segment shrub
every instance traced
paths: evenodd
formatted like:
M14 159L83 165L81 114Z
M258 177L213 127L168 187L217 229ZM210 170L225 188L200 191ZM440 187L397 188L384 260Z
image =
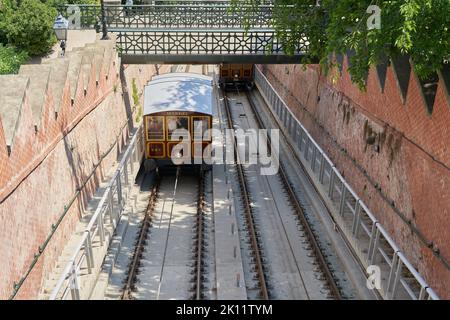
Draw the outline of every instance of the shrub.
M140 101L139 100L139 96L138 89L137 87L135 78L133 78L132 81L132 94L134 105L134 106L138 106Z
M138 89L136 84L136 80L134 77L132 80L132 96L135 108L137 108L137 112L135 118L135 122L140 122L142 115L143 112L142 107L140 104L139 95Z
M57 12L55 9L37 0L22 0L16 10L11 8L3 13L3 23L1 27L4 29L8 43L13 45L18 48L25 50L31 55L40 55L48 52L56 41L56 37L54 36L53 25Z
M14 10L16 9L13 2L9 0L0 0L0 44L3 43L7 43L6 32L6 24L7 14L9 14Z
M139 104L138 108L135 118L135 122L138 123L141 121L142 117L143 109L142 111L142 106L140 105Z
M0 74L6 74L17 73L19 69L21 64L25 62L28 58L28 54L24 51L18 50L12 47L4 46L0 43Z

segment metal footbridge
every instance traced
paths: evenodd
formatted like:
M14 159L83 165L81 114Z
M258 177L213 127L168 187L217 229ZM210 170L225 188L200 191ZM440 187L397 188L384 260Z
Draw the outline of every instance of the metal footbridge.
M277 38L273 23L273 5L261 5L250 14L247 6L232 7L229 2L213 2L209 1L187 2L180 4L170 4L154 1L154 4L140 5L65 5L60 8L60 12L68 19L70 29L95 29L115 34L117 44L123 63L285 63L300 63L307 56L308 48L307 38L300 39L296 46L287 50Z

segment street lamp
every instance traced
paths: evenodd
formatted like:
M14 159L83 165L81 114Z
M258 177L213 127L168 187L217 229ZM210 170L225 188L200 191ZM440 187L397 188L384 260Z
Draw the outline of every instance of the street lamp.
M69 24L68 20L64 18L60 13L55 20L53 27L54 32L57 38L60 42L60 46L62 50L62 54L64 57L66 46L67 34L68 32Z
M53 27L56 36L59 41L66 41L67 39L67 34L69 26L69 24L68 20L64 18L60 13L55 20Z

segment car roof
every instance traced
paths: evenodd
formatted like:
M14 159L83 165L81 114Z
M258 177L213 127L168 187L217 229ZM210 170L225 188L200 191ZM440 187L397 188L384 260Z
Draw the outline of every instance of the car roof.
M212 115L213 90L211 77L193 73L170 73L162 75L156 76L145 86L144 93L144 115L148 115L156 113L171 111L190 112L195 112Z

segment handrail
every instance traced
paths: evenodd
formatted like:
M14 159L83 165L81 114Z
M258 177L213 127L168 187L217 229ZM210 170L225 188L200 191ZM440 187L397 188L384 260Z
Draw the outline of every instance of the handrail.
M123 4L119 5L115 4L105 4L105 8L120 8L127 7L158 8L165 7L174 8L192 8L192 7L196 8L201 7L212 8L216 9L217 8L229 8L234 6L229 4L221 3L214 4L202 3L203 1L198 2L202 4L197 4L194 6L191 4L139 4L127 5ZM100 9L100 5L96 4L63 4L59 6L61 7L76 6L80 7L89 8L96 8ZM262 4L257 6L259 8L274 8L274 5L268 4ZM244 4L240 4L236 9L245 8L252 8L251 5ZM286 7L294 7L294 5L289 5Z
M91 273L94 266L94 262L92 242L93 238L97 233L100 238L101 245L104 246L104 233L106 216L109 212L110 222L116 219L116 223L112 223L112 229L115 230L123 210L123 206L119 200L123 198L124 190L120 187L115 189L115 194L111 194L114 190L114 186L120 186L122 183L122 172L127 172L129 166L132 174L136 173L136 170L132 170L133 166L132 162L136 160L136 155L133 160L133 154L137 155L138 145L142 139L142 126L140 126L134 134L117 168L107 186L100 201L99 202L95 211L85 229L81 238L72 253L63 271L51 293L49 299L54 300L60 296L61 291L65 292L70 289L72 299L80 299L78 275L78 271L81 267L82 263L86 262L88 272ZM114 202L112 198L117 194L119 212L113 218L113 210Z
M104 12L105 20L108 30L112 27L127 27L134 26L138 27L159 26L172 27L180 23L185 23L189 26L197 28L202 26L207 27L230 27L238 25L242 27L251 25L259 27L266 27L272 23L272 15L274 7L271 5L259 5L257 11L253 13L253 7L244 5L234 6L227 4L183 4L179 5L171 4L160 4L150 5L104 5ZM64 4L58 7L60 13L67 18L74 19L76 16L80 23L79 25L70 24L70 28L93 28L101 19L102 13L100 5Z
M376 264L377 259L382 259L378 265L385 276L381 288L376 288L385 299L403 299L407 297L414 299L428 299L439 300L438 296L409 261L385 229L345 180L332 162L293 113L265 76L259 69L255 67L255 81L271 110L284 127L290 119L296 121L299 131L295 130L293 137L286 129L286 135L291 137L294 142L300 131L300 146L292 145L303 156L304 160L311 163L311 167L315 168L316 163L319 158L321 170L312 170L313 174L318 175L318 182L330 191L327 198L337 207L338 215L333 215L340 228L344 231L345 236L352 239L352 244L356 243L359 248L353 248L365 267ZM413 277L416 285L420 287L419 292L405 280L403 273L405 267ZM361 218L362 214L369 220L372 226L365 235L358 232L360 226L368 228ZM336 189L336 183L343 186L341 191L338 187L339 201L334 200L331 196ZM329 165L328 181L324 180L325 163ZM342 217L349 214L353 215L351 223L347 223ZM281 118L281 110L288 113L284 117L284 124ZM305 146L302 150L303 138L306 137ZM399 284L403 287L403 291L399 290ZM313 156L309 156L311 147ZM384 238L385 242L379 240Z

